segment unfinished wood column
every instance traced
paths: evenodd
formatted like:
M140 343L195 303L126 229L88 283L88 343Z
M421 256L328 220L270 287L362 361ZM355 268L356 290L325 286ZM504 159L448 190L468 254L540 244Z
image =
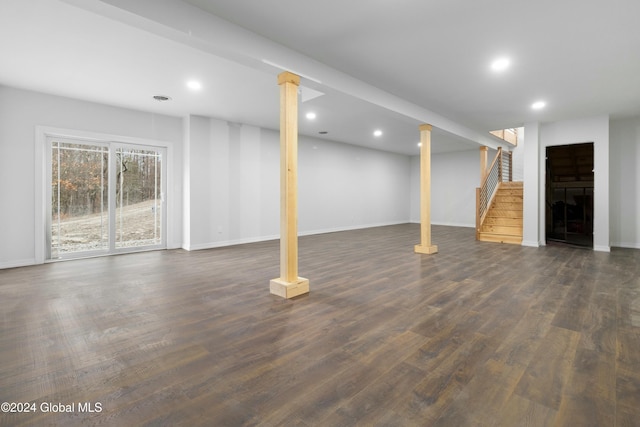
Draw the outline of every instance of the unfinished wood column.
M309 292L309 280L298 276L298 246L297 223L297 165L298 149L298 89L300 82L299 76L289 72L284 72L278 75L278 84L280 88L280 208L280 277L270 281L270 292L281 297L290 298Z
M432 126L428 124L423 124L419 126L421 147L420 154L420 189L421 231L421 244L415 246L415 253L432 254L437 253L438 249L436 245L431 245L431 217L430 213L431 205L431 134Z
M480 185L482 185L484 179L486 174L487 169L488 155L488 147L486 146L481 146L480 149Z

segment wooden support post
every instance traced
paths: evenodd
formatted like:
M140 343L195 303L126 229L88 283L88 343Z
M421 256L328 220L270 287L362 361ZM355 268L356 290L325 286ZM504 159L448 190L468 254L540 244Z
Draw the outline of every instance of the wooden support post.
M488 151L488 147L486 146L481 146L480 149L480 184L481 186L483 182L487 172Z
M428 124L419 125L421 146L420 155L420 198L421 202L420 206L421 212L421 243L415 246L415 252L423 254L433 254L438 252L437 246L431 244L431 218L430 214L431 202L431 147L431 134L432 126Z
M309 280L298 276L298 246L297 223L297 172L298 118L298 89L300 82L299 76L289 72L284 72L278 75L278 84L280 88L280 179L281 183L280 192L281 208L280 235L280 277L270 281L270 293L289 299L309 292Z

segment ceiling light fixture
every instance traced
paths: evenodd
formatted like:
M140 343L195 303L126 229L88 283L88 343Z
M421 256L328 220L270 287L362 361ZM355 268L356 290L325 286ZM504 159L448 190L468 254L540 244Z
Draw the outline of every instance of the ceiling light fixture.
M536 101L538 102L534 102L531 106L531 108L535 110L539 110L545 107L546 105L547 104L543 101Z
M375 137L379 137L382 136L383 132L382 131L378 129L373 132L373 134Z
M421 141L420 143L419 141L417 144L418 147L421 147L422 145Z
M507 58L499 58L492 62L491 67L493 71L500 72L506 70L510 65L510 60Z
M187 82L187 87L192 90L198 90L202 89L202 85L199 81L193 80Z
M313 120L317 118L315 117L317 117L315 112L309 112L307 113L306 114L306 118L310 120Z

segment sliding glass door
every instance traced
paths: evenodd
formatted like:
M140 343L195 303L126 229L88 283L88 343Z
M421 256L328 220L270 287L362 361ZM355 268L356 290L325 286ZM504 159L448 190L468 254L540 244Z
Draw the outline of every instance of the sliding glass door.
M61 259L166 247L165 239L166 221L165 206L163 202L164 188L164 149L158 147L140 146L118 143L84 141L56 138L49 138L48 143L50 154L48 163L51 180L48 225L48 259Z

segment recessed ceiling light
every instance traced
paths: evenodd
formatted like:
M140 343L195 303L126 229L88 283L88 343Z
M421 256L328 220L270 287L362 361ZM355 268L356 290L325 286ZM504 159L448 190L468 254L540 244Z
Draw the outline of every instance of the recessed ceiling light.
M380 137L383 133L382 131L378 129L373 132L373 135L376 137Z
M539 110L545 107L546 105L547 104L543 101L536 101L538 102L534 102L531 106L531 108L535 110Z
M510 60L507 58L499 58L492 62L491 67L493 71L500 72L506 70L510 65Z
M306 114L306 118L310 120L314 120L317 117L315 112L309 112L307 113Z
M420 143L419 141L417 144L418 147L421 147L422 145L421 141Z
M202 88L202 84L199 81L193 80L187 82L187 87L190 89L195 90L199 90Z

